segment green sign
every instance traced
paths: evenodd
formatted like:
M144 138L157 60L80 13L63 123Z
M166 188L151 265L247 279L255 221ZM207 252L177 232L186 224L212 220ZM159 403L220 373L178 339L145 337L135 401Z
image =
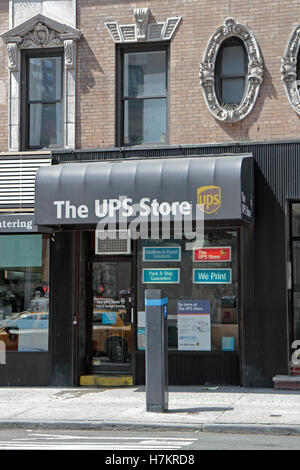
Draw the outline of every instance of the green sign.
M152 268L147 269L143 269L142 280L143 284L178 284L180 281L180 269L174 268L158 268L160 269Z
M232 272L231 268L225 268L221 269L193 269L193 283L202 284L231 284L232 280Z

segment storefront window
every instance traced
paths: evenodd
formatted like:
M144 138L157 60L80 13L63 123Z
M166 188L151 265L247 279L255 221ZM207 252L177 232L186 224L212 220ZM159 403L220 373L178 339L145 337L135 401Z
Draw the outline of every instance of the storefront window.
M238 278L237 231L226 231L212 230L205 233L204 249L186 250L186 240L143 240L139 241L138 260L138 279L142 279L138 284L138 349L144 349L145 344L145 320L144 315L145 289L165 288L168 298L168 340L170 349L190 351L235 351L239 350L238 339Z
M37 234L33 235L0 235L0 340L5 343L6 351L48 351L49 295L49 237L44 235Z
M300 236L300 203L293 203L292 206L292 236L296 237L299 236Z
M292 231L291 238L292 260L293 270L292 274L293 278L293 283L292 287L293 295L293 302L292 315L290 319L290 328L292 337L292 341L300 338L300 203L291 203L292 219Z

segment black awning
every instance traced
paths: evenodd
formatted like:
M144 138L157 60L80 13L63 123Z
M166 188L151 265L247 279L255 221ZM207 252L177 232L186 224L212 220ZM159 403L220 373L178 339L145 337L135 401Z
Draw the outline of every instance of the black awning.
M162 214L168 213L168 203L173 215L180 204L185 211L189 204L195 206L199 204L205 215L205 220L244 220L253 224L253 205L254 195L253 172L253 159L251 155L235 155L229 156L152 159L139 160L133 159L109 161L69 163L40 168L37 173L35 195L35 220L37 225L53 226L71 224L97 224L105 214L105 208L112 208L112 211L124 211L131 217L131 206L142 203L145 208L158 206Z

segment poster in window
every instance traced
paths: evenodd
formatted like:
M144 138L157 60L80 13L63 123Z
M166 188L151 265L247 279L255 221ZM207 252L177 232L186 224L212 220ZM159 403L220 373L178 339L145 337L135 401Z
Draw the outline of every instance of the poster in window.
M210 306L210 300L184 300L177 302L178 336L178 350L203 351L211 351L211 329Z

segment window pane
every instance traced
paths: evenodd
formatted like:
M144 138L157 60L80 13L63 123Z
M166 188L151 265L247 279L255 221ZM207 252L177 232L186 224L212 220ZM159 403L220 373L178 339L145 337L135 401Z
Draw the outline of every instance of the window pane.
M30 104L29 131L29 145L32 147L36 146L41 147L47 147L51 145L55 145L58 146L62 144L62 107L61 103L55 103L51 104Z
M131 262L95 262L93 265L93 276L92 280L93 298L92 338L93 350L93 365L117 363L129 364L131 352L131 292L129 287L131 278Z
M300 236L300 203L295 203L293 204L292 205L292 236Z
M166 55L165 51L159 51L157 52L130 53L124 54L124 96L126 97L164 95L166 94Z
M243 97L244 91L244 78L234 78L228 79L230 78L226 79L222 79L222 97L223 103L230 104L237 104L241 102Z
M222 52L221 71L222 76L230 75L230 76L238 74L245 74L245 62L244 51L243 46L229 46L223 48Z
M29 100L47 101L52 100L61 100L61 75L62 71L61 66L61 57L51 57L47 58L29 58Z
M237 231L224 231L210 230L205 233L204 248L201 252L203 261L194 261L193 250L186 250L186 241L178 239L162 240L140 240L138 247L138 283L139 287L137 295L138 331L145 326L143 321L145 306L145 289L164 288L168 299L168 347L179 350L234 351L239 351L238 336L238 254ZM204 281L198 282L193 270L205 273L213 269L217 274L224 269L230 272L228 282L216 284ZM214 261L206 262L203 254L206 248L207 257L210 250L218 251L220 255L230 251L232 255L221 261ZM176 283L176 279L171 280L167 278L171 270L175 268L180 270L180 283ZM178 259L167 252L171 248L181 250ZM145 257L143 250L147 246L149 256ZM191 312L191 304L194 304L195 311ZM205 306L205 310L201 316L201 310ZM151 275L154 280L155 284L151 283Z
M130 100L125 102L124 119L124 143L132 145L154 142L166 143L166 99L146 99L144 100Z
M293 302L294 310L293 315L294 319L293 330L294 336L293 334L293 339L298 339L300 334L300 242L293 242Z
M5 351L48 351L48 337L49 281L49 237L43 235L0 235L0 341L5 342Z

